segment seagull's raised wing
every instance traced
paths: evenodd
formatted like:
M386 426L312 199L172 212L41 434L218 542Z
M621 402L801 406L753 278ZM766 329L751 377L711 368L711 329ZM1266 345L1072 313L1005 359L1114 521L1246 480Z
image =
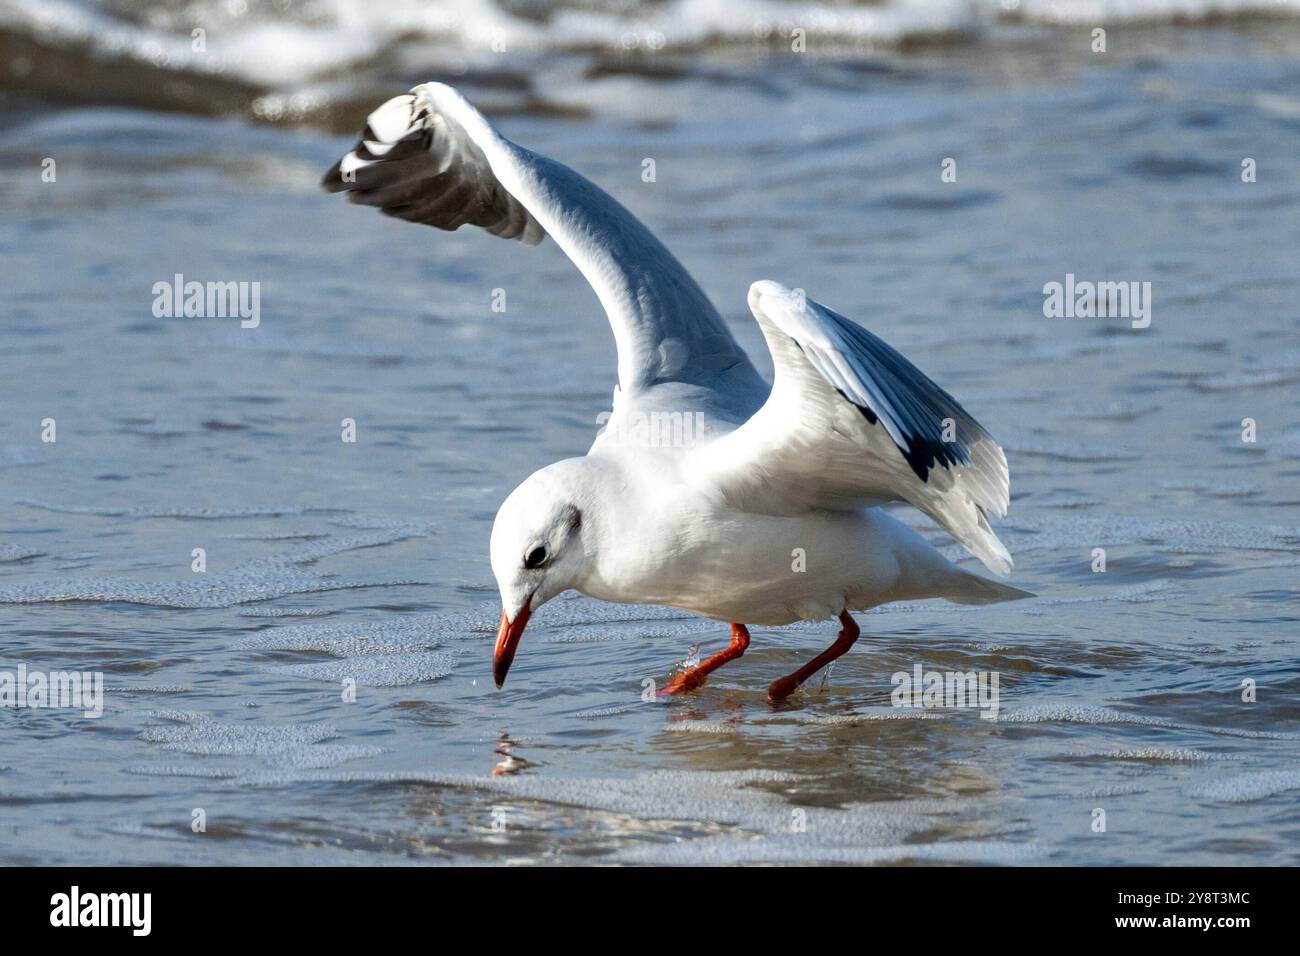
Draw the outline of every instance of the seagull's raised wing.
M762 513L785 514L808 508L847 509L904 499L937 521L991 570L1005 575L1011 568L1011 558L988 524L988 515L1005 516L1009 501L1009 478L1004 451L954 399L886 343L849 320L775 282L765 281L752 285L748 303L765 336L774 361L775 377L768 401L745 425L696 452L702 480L718 488L735 507Z
M738 395L757 408L765 391L761 380L698 284L653 234L614 199L575 171L506 140L454 87L429 82L383 104L370 115L360 141L321 181L326 190L348 192L350 200L379 207L386 214L452 231L469 222L497 235L535 246L549 233L587 279L608 315L618 346L619 386L626 397L663 383L686 383L735 406Z

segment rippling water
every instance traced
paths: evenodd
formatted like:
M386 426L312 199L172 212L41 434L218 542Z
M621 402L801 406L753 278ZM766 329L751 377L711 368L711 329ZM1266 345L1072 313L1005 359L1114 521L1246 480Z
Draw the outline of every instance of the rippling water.
M105 715L0 708L0 859L7 863L766 862L1298 863L1300 678L1296 603L1300 548L1300 333L1295 250L1300 243L1300 65L1282 28L1253 26L1147 33L1139 56L1112 29L1113 59L1056 68L1056 39L809 63L706 56L666 75L589 68L566 95L593 108L586 118L549 108L502 109L506 135L585 171L642 216L696 273L748 349L768 360L744 299L750 281L767 277L795 285L885 337L951 390L1007 446L1014 505L999 530L1036 600L980 609L934 604L888 606L861 616L864 639L785 707L767 705L765 687L831 641L829 624L755 630L752 650L687 699L643 704L642 681L726 642L725 628L667 611L558 599L535 617L504 691L492 689L489 643L499 609L485 551L493 513L508 491L537 466L586 450L614 383L613 344L593 296L551 241L533 250L465 231L448 235L386 219L319 193L315 181L348 142L322 129L359 126L363 108L290 129L246 120L13 100L0 125L4 318L0 331L0 666L104 671ZM892 673L925 669L997 671L1002 695L996 721L972 711L892 708ZM1044 318L1042 286L1065 278L1152 282L1152 322ZM151 287L173 277L261 282L261 321L154 318ZM899 510L956 558L960 552L916 514ZM957 183L939 182L943 158L957 159ZM1258 182L1241 182L1242 158L1257 160ZM57 160L57 183L41 182L42 158ZM339 441L343 418L357 422L357 443ZM192 549L206 549L207 572L191 572ZM194 809L206 810L207 833L190 832ZM641 181L643 158L656 159L656 183ZM46 418L57 421L57 442L39 440Z

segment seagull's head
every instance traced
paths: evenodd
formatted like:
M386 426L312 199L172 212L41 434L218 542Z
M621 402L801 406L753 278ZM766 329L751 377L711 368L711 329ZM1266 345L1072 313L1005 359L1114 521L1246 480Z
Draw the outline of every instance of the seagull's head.
M584 526L593 468L582 458L559 462L537 472L515 489L499 509L492 531L490 548L491 564L500 591L503 608L496 639L493 664L496 687L502 686L531 613L562 592L580 585L588 571L589 557Z

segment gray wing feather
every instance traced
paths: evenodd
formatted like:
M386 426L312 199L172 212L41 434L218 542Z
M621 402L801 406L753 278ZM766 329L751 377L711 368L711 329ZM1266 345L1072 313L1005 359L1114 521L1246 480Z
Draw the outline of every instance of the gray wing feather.
M534 245L549 234L586 277L607 312L618 345L620 388L626 400L637 402L637 394L667 383L688 386L686 410L703 407L743 420L760 405L767 388L700 287L656 237L618 202L575 171L506 140L453 88L431 82L387 102L371 113L359 143L322 178L323 187L397 217L451 231L469 223L496 235Z
M1004 453L990 435L956 400L889 345L841 315L777 283L765 280L751 286L749 303L771 350L776 374L770 398L749 422L702 450L700 468L737 508L784 515L797 508L851 509L892 500L906 500L937 521L993 571L1008 573L1012 559L989 526L988 515L1005 515L1009 501L1009 477Z
M461 128L430 112L431 104L409 93L389 101L371 114L357 144L328 171L321 180L322 187L331 192L347 192L351 202L378 207L384 214L450 231L468 223L483 228L495 235L533 245L540 243L547 233L527 209L492 176L487 158Z
M991 436L953 397L880 338L834 311L814 302L809 307L819 310L819 330L828 341L825 345L801 342L798 330L792 330L792 336L815 368L873 424L879 419L919 480L925 481L931 468L970 464L973 445Z

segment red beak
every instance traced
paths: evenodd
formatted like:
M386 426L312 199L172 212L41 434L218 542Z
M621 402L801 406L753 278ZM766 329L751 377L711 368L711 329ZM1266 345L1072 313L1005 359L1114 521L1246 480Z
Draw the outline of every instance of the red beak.
M498 689L503 686L520 640L531 615L531 594L511 623L504 609L499 625L494 649L493 668L495 682Z

